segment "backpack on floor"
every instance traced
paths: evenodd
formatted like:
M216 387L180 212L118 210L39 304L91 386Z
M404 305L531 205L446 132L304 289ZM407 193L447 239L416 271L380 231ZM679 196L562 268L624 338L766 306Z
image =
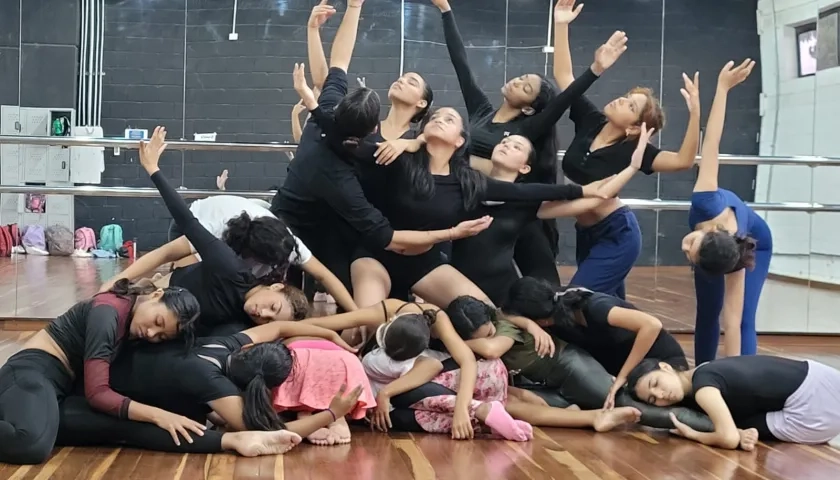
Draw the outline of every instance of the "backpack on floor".
M74 233L68 228L61 225L54 225L49 227L45 231L45 238L47 246L47 250L50 255L61 256L69 256L73 254L74 248Z
M21 244L24 248L34 248L45 252L47 251L44 228L39 225L29 225L24 227Z
M114 224L110 224L103 227L100 232L99 249L115 253L124 245L122 228L118 225Z
M94 231L88 227L80 227L75 231L74 238L74 246L76 250L81 250L86 252L96 248L96 240Z
M11 234L9 226L0 227L0 257L10 257L14 248L13 240Z

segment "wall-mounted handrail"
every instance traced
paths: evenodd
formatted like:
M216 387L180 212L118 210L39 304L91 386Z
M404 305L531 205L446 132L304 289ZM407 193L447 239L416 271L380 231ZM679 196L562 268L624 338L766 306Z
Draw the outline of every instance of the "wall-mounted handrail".
M67 137L44 137L4 135L0 135L0 144L38 145L47 146L82 147L82 146L127 149L137 149L139 141L121 138ZM169 150L214 151L293 152L297 149L297 145L276 142L270 143L245 143L211 142L174 140L167 142ZM833 158L817 156L767 156L731 155L721 154L719 163L730 165L789 165L815 167L820 166L840 166L840 158ZM565 151L559 151L558 154L561 158ZM701 160L698 155L697 161Z
M66 187L62 186L10 186L0 185L0 193L11 194L24 194L28 193L68 195L91 197L119 197L142 198L159 198L159 191L154 188L83 186ZM840 204L825 204L802 202L773 202L771 203L748 203L750 207L757 211L781 211L815 213L822 212L840 212ZM691 205L688 201L632 199L622 198L622 202L636 210L673 211L687 211ZM177 191L185 198L202 198L218 195L232 195L250 198L271 199L277 191L245 191L186 189L182 188Z

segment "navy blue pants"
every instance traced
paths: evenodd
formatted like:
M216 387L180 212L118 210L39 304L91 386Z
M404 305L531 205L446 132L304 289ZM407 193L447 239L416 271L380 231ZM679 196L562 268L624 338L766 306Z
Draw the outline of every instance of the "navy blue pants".
M624 206L613 212L596 224L588 227L576 226L576 257L578 268L570 283L599 292L625 299L625 280L641 253L642 239L640 228L635 216L629 207Z
M725 295L725 279L723 275L712 276L695 269L694 275L696 299L696 315L694 343L696 365L715 359L720 339L720 315L723 307ZM757 310L762 289L769 272L769 268L772 256L772 235L766 223L762 220L749 234L758 241L759 248L755 253L755 267L751 270L747 270L744 288L744 301L740 327L741 335L741 355L755 355L757 351L757 339L755 323Z

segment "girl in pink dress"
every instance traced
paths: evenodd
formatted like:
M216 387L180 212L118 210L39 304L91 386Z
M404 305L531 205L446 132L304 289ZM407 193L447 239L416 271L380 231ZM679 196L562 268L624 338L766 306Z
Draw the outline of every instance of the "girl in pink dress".
M297 412L299 418L317 411L329 411L329 406L337 390L343 385L352 388L362 385L362 392L355 407L348 415L353 419L365 418L366 410L375 407L376 403L363 367L358 357L332 342L320 339L308 339L299 337L287 340L286 344L294 358L294 365L290 374L284 382L273 390L273 406L278 412L289 411ZM350 429L344 417L336 417L332 423L308 436L309 441L317 445L347 444L351 441Z

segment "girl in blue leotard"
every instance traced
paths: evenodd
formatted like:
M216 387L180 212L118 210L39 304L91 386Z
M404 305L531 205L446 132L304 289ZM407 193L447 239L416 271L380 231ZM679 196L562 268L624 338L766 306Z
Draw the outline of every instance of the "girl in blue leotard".
M766 222L752 210L733 192L718 187L719 145L723 129L727 96L730 89L744 81L749 75L755 63L748 59L736 67L731 61L725 65L719 76L716 93L708 121L698 176L691 199L688 224L694 231L685 236L682 242L682 249L691 263L695 266L694 274L697 305L695 332L695 357L697 365L712 360L716 357L720 334L719 316L723 318L725 356L755 355L757 346L755 320L760 294L768 273L772 250L772 234Z

